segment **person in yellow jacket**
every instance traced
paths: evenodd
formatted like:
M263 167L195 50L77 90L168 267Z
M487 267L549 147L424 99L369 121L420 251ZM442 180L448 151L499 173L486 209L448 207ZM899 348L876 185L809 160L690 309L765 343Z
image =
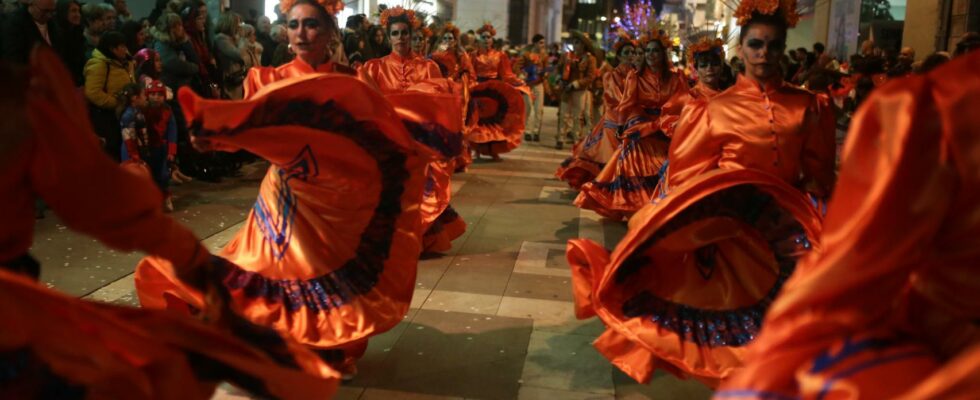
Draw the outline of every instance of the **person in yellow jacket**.
M96 133L102 141L104 150L115 159L119 159L122 145L121 132L118 117L120 107L122 103L118 97L121 90L128 84L135 82L133 74L133 67L123 34L113 31L103 35L91 58L86 63L84 69L84 93L89 106L92 123Z

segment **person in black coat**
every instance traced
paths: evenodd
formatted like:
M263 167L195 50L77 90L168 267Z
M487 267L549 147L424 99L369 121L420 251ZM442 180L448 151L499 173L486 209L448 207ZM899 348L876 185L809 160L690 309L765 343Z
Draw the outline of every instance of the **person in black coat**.
M77 86L82 86L84 77L83 71L86 60L84 29L81 22L81 4L76 0L57 0L55 25L58 29L60 37L60 44L57 48L59 55L71 74Z
M3 35L6 39L2 51L3 59L9 62L24 64L28 62L30 53L36 44L41 44L56 48L61 44L57 28L52 22L56 13L55 0L31 0L26 7L21 8L8 17L3 26Z

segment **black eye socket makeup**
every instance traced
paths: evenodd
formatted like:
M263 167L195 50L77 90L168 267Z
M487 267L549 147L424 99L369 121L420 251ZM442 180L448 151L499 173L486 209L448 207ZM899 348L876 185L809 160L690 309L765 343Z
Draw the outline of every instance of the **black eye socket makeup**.
M633 50L623 50L621 53L621 55L626 56L632 56L636 54L637 53Z
M315 18L306 18L301 21L297 19L290 20L287 24L288 29L293 30L300 28L301 24L304 28L311 29L318 29L321 25L320 21Z
M785 49L786 45L785 40L774 40L767 42L761 39L753 39L755 38L747 40L747 46L754 50L761 50L768 47L769 50L776 51L781 51Z
M402 30L394 30L390 32L390 36L392 37L396 37L405 36L409 35L409 31L406 29Z
M697 68L702 68L717 67L722 65L721 61L716 59L712 60L713 59L701 59L703 60L698 60L697 64Z

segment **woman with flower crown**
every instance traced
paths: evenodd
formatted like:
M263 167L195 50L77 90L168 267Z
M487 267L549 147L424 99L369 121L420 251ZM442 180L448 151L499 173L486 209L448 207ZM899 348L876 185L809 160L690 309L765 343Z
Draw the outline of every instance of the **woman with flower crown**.
M618 41L614 44L613 49L619 62L617 67L603 76L602 80L603 90L603 101L605 105L605 113L602 119L596 123L591 133L573 147L573 155L562 163L555 175L558 179L567 182L573 189L578 189L584 184L593 180L610 160L620 144L619 134L626 121L621 102L628 95L626 84L628 75L642 65L642 58L638 55L639 43L625 33L621 33Z
M443 78L437 64L415 52L412 47L412 39L421 24L416 18L414 11L397 6L386 9L381 16L381 23L389 37L392 48L391 54L381 58L370 60L359 69L359 77L380 90L402 115L406 125L418 141L438 154L438 159L431 162L427 170L427 181L421 204L424 234L423 253L438 253L448 251L451 247L451 241L465 234L466 224L450 205L451 189L450 178L454 170L454 159L462 153L462 85Z
M469 55L463 48L460 42L460 29L451 23L447 23L442 29L438 37L439 41L438 49L430 55L430 59L436 62L445 78L460 83L463 87L463 104L470 104L469 88L476 79L476 73ZM466 142L464 140L462 153L454 161L454 172L464 172L473 161ZM465 114L460 117L465 120Z
M221 280L230 294L230 305L250 322L274 328L314 350L349 379L354 378L356 360L364 353L369 337L389 330L402 320L412 298L422 235L419 205L426 182L425 171L433 153L417 143L391 104L376 90L355 77L333 73L341 69L329 63L331 44L339 33L333 13L343 6L339 0L283 0L279 5L286 16L290 43L297 59L283 67L250 70L246 101L207 101L183 90L179 96L190 125L195 129L194 143L201 148L219 150L245 149L273 163L260 187L258 199L239 232L220 253L231 262L220 269ZM203 302L202 293L183 284L167 272L166 261L148 257L137 268L136 283L141 302L146 308L199 309Z
M0 399L92 398L127 399L208 399L223 380L259 396L303 400L310 391L330 396L337 386L336 374L312 351L280 337L274 332L249 325L228 310L214 273L224 261L210 255L191 231L163 213L160 207L161 195L146 172L134 164L121 166L101 152L82 101L74 95L74 81L53 51L39 46L31 55L29 69L0 63L0 83L6 88L0 95L0 105L7 122L0 130L0 187L5 195L0 200L0 216L6 222L0 226L0 320L5 321L0 333ZM210 294L207 306L202 305L202 321L155 310L138 309L87 301L45 287L37 280L42 265L29 254L35 224L33 209L36 197L41 197L69 228L92 237L113 248L126 251L140 250L168 260L173 278Z
M525 102L520 90L529 91L524 84L516 75L506 54L494 48L494 39L496 32L492 25L486 24L477 30L478 38L477 47L470 55L476 74L477 84L470 88L470 100L467 114L476 120L476 125L469 128L466 137L477 159L481 155L489 155L495 162L500 160L499 155L515 149L522 141L525 122Z
M742 367L747 345L758 335L763 316L804 253L817 248L822 216L810 199L829 196L834 182L834 122L814 94L782 82L778 60L785 46L787 30L796 23L795 0L772 5L768 3L743 2L739 8L741 26L739 56L747 63L745 72L734 86L704 103L693 103L691 107L703 107L696 120L681 120L675 135L690 129L670 154L670 187L656 203L647 205L630 220L630 230L611 255L595 243L576 239L569 243L568 260L572 267L577 316L584 318L598 315L608 327L594 345L617 366L639 382L647 382L658 367L715 386Z
M749 348L744 369L721 385L717 399L974 399L980 392L980 275L979 199L980 142L976 139L980 121L980 75L976 74L980 51L974 50L927 74L896 80L875 90L853 117L837 185L824 222L823 249L804 259L768 312L761 333Z
M667 155L670 130L684 106L690 99L690 90L684 76L671 69L668 57L673 42L664 33L656 30L641 37L640 45L645 55L643 68L629 73L624 82L624 95L618 106L622 115L623 124L619 131L620 144L616 152L594 180L583 185L575 204L581 208L594 210L605 217L620 220L627 218L645 205L651 200Z
M667 160L654 193L653 203L664 196L671 185L670 176L670 159L674 153L686 149L686 141L696 123L685 123L689 121L700 121L706 108L705 104L723 91L728 88L730 84L724 73L725 57L722 40L705 38L688 47L688 60L694 65L697 78L697 82L691 90L691 101L686 105L679 118L678 123L673 129ZM676 129L677 125L681 125L683 129Z

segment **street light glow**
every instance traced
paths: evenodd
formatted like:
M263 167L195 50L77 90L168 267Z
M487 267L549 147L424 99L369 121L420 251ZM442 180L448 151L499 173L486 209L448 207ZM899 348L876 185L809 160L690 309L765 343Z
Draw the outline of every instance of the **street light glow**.
M607 21L607 17L603 16L601 18L600 16L600 21L604 22Z

